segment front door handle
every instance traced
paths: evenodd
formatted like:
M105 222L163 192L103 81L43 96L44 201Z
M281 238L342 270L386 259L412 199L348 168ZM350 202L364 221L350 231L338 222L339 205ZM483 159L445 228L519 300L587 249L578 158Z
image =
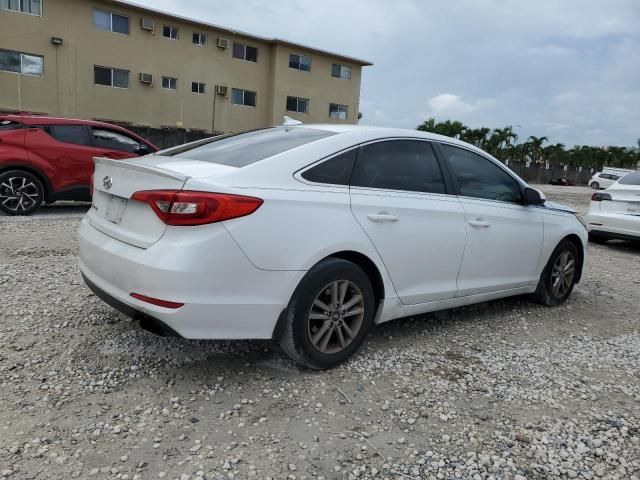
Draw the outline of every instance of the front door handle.
M468 222L472 227L477 228L486 228L490 227L491 224L488 222L481 220L472 220Z
M367 215L368 219L374 222L396 222L400 219L397 216L381 212L382 213L375 214L371 214Z

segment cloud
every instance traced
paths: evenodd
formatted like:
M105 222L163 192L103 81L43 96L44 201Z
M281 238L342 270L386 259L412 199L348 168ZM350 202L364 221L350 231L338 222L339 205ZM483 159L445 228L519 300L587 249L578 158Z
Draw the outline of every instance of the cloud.
M477 106L463 101L460 96L448 93L442 93L444 94L439 94L429 99L428 104L434 116L438 117L455 118L463 118L473 111L477 110Z

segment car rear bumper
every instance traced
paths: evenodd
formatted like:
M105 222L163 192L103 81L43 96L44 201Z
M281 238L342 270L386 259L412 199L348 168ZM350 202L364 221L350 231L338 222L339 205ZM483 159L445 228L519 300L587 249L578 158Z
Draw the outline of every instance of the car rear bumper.
M80 252L80 269L89 287L108 304L134 318L154 318L159 329L171 334L193 339L271 339L278 318L305 271L270 271L257 269L243 253L221 224L198 227L169 227L163 238L147 249L138 248L107 236L93 227L83 218L78 233ZM148 303L131 297L132 292L150 297L185 304L179 308L167 308Z
M604 237L628 239L640 239L640 215L632 215L615 213L593 212L589 212L586 218L587 226L588 231L592 234Z

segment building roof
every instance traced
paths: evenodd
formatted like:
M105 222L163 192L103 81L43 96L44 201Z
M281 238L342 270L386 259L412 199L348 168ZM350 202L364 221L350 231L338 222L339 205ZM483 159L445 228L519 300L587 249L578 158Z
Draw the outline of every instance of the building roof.
M175 18L185 22L218 30L224 32L272 44L277 44L300 48L313 52L334 57L343 60L348 61L363 66L370 66L374 64L365 60L334 52L328 51L278 38L272 37L265 37L202 21L178 15L165 11L140 5L126 0L102 0L110 3L152 14Z

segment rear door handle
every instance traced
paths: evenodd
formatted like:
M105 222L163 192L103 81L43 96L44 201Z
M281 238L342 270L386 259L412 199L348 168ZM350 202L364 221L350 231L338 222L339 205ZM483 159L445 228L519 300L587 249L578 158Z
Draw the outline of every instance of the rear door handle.
M374 222L397 222L400 218L394 215L384 213L380 213L378 214L371 214L367 215L368 219Z
M468 222L472 227L477 228L487 228L491 226L492 225L488 222L480 220L472 220Z

